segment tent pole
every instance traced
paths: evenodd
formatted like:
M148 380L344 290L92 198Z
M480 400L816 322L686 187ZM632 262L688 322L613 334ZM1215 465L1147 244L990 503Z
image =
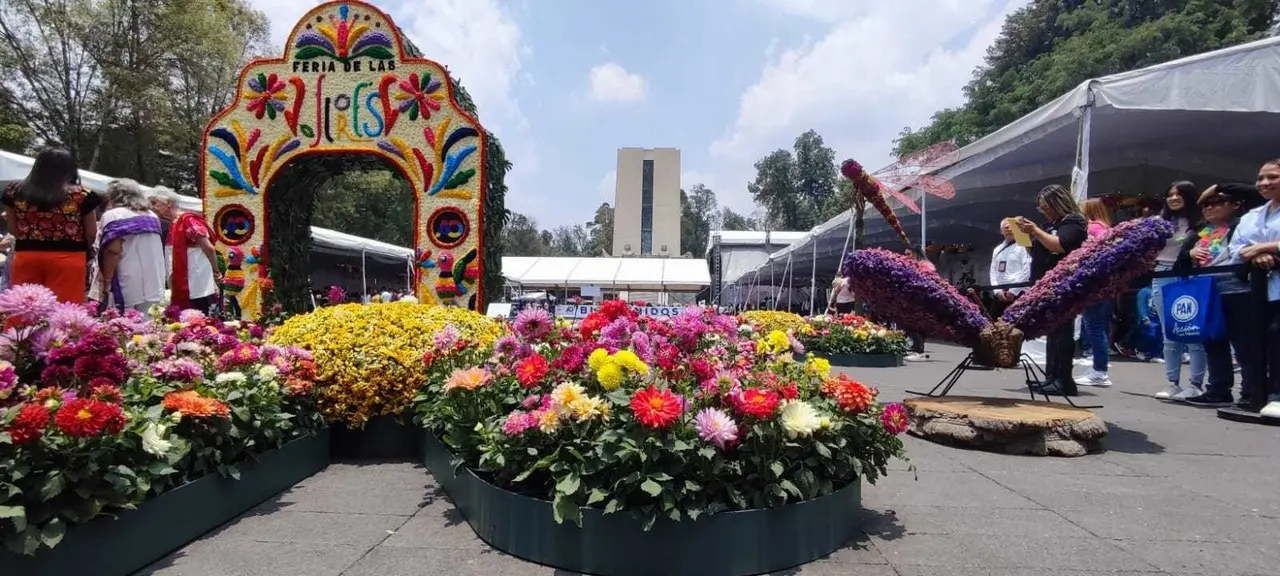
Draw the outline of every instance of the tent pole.
M920 208L921 206L921 223L919 257L923 259L927 259L926 251L927 239L927 224L926 220L927 208L927 200L928 194L925 190L921 189Z
M1086 104L1081 109L1081 116L1078 126L1078 132L1076 162L1072 172L1072 186L1075 199L1080 202L1088 198L1088 182L1090 167L1091 130L1093 102L1093 89L1091 84L1088 91Z
M770 272L771 292L773 292L777 289L777 283L775 274L775 270L772 264L773 261L771 257L769 260ZM777 310L777 306L778 294L774 292L775 307L774 309Z
M793 302L794 298L794 279L795 271L791 266L792 263L790 253L788 259L788 265L789 275L787 280L788 306L788 311L790 311L790 306Z
M361 257L362 287L362 302L366 301L368 296L367 285L366 253L366 250L362 248Z
M810 306L809 310L811 315L815 312L814 308L816 304L816 271L817 249L817 241L815 237L813 245L813 255L811 263L811 283Z

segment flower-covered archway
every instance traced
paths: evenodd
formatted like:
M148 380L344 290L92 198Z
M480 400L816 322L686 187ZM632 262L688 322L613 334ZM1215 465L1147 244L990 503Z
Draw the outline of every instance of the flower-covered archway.
M482 303L485 133L477 120L460 109L445 69L435 62L407 55L407 42L389 17L374 6L358 1L338 1L316 6L299 21L289 38L283 58L255 60L241 72L234 102L210 121L203 139L201 196L218 251L230 266L227 293L237 298L246 317L257 318L261 311L261 282L273 264L267 249L267 197L273 194L287 199L315 191L279 189L314 180L291 178L276 179L294 159L323 155L377 155L409 181L415 196L415 257L413 265L415 292L421 302L448 305ZM289 206L276 204L272 210L290 210Z

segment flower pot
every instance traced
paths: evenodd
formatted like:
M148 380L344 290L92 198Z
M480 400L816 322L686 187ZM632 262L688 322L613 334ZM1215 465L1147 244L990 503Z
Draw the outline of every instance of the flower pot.
M675 576L716 574L730 576L761 574L784 570L825 557L857 538L861 520L860 483L854 483L826 497L776 508L729 512L678 522L661 519L647 533L629 512L623 511L608 515L597 509L583 509L582 528L571 523L555 524L551 502L510 492L482 480L465 467L454 470L451 451L431 433L425 431L422 442L423 462L479 537L494 548L526 560L572 572L608 576L653 575Z
M833 366L846 367L871 367L875 368L898 367L904 365L903 356L896 354L829 354L825 356Z
M400 459L411 460L419 456L420 448L421 429L412 425L406 416L404 421L399 420L394 416L379 416L369 420L362 429L350 428L343 424L332 425L331 456L336 459Z
M115 517L100 517L85 524L70 527L61 543L53 549L43 548L31 557L0 549L0 563L5 574L28 576L68 576L91 573L95 576L124 576L136 572L326 467L329 461L330 432L326 430L316 436L297 439L260 456L257 461L239 464L240 480L209 475L175 488L141 504L134 510L121 512Z

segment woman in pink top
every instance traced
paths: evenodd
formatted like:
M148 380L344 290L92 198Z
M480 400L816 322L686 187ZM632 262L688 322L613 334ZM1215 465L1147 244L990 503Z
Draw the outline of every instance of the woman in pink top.
M1075 379L1077 385L1107 387L1112 385L1108 375L1111 320L1114 300L1106 299L1087 308L1082 315L1082 338L1089 348L1092 356L1092 366L1090 370ZM1101 199L1093 198L1084 201L1081 205L1083 214L1088 221L1086 230L1089 238L1095 238L1106 234L1111 227L1111 220L1108 208Z

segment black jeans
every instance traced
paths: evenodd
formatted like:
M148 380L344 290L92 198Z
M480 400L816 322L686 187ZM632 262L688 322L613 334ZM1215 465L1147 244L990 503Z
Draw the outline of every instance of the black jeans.
M925 352L924 348L925 345L923 336L918 334L909 334L909 336L911 343L910 351L921 354Z
M1056 383L1067 393L1076 393L1077 389L1072 373L1075 350L1074 329L1074 323L1068 320L1047 335L1046 350L1046 364L1045 369L1047 377L1049 383Z
M1231 398L1235 378L1232 360L1233 347L1241 365L1242 397L1249 397L1248 391L1258 386L1258 382L1265 378L1265 371L1260 373L1259 346L1255 335L1258 334L1249 293L1220 295L1228 337L1214 341L1204 341L1207 364L1207 377L1206 394L1215 397Z

